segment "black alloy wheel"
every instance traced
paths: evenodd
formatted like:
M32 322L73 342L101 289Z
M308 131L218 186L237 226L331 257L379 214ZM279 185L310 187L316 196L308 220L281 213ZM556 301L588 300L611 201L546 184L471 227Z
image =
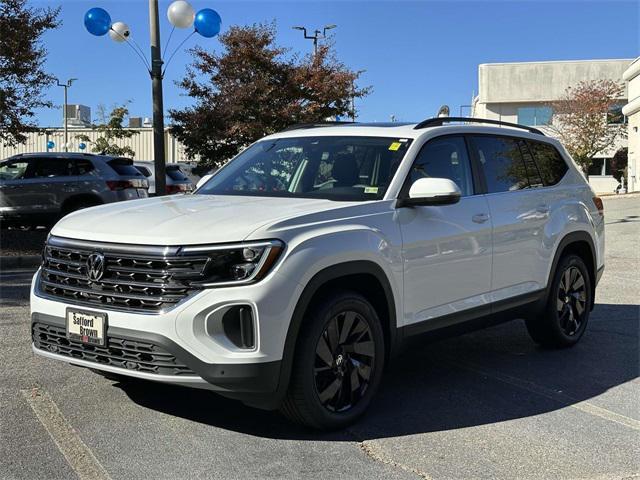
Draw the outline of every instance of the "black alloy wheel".
M318 340L315 352L314 376L316 391L321 404L331 412L341 412L349 409L356 405L368 389L375 360L375 353L374 342L371 330L363 317L354 311L344 311L331 318Z
M332 430L346 427L354 422L365 413L380 384L385 362L385 338L381 321L377 311L367 299L359 293L348 291L334 291L311 304L302 321L292 363L292 370L287 392L280 409L282 413L292 421L310 427L323 430Z
M556 303L560 327L567 336L573 336L579 331L583 321L585 313L588 307L586 301L587 301L586 282L580 270L576 266L571 266L565 270L561 278L559 285Z
M593 301L592 277L584 261L580 256L570 254L561 258L551 279L546 303L543 308L533 310L525 320L527 329L533 340L544 347L553 348L571 347L579 341L586 329Z

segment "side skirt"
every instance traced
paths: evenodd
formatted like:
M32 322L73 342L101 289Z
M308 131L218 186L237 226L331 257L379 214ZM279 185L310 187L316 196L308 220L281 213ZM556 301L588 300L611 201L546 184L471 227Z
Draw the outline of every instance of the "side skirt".
M418 341L422 342L433 340L438 340L464 334L473 331L513 320L526 317L542 309L546 299L546 290L542 289L537 291L521 295L500 301L493 304L474 308L432 319L401 327L403 342L405 348L414 344Z

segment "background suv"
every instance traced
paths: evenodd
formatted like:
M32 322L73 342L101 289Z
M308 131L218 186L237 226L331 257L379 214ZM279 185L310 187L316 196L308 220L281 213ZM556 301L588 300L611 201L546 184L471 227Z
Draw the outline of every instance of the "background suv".
M181 165L173 163L166 164L166 194L174 194L190 192L194 190L194 183L182 169ZM135 161L134 166L146 177L149 184L149 188L148 192L150 196L155 195L156 191L154 161Z
M133 165L132 160L118 157L73 153L34 153L14 156L0 163L0 218L4 226L15 224L51 226L61 217L71 212L91 206L131 199L147 197L148 184L145 178Z
M532 128L500 123L500 128L477 124L478 119L436 118L413 125L390 124L304 125L267 137L246 149L191 195L157 198L94 208L68 215L54 227L47 242L43 266L34 278L31 297L33 347L37 354L112 374L210 389L257 407L279 409L292 420L317 428L337 428L354 421L366 410L378 388L385 365L412 338L423 342L435 334L450 334L514 318L524 318L533 341L548 347L568 347L577 343L585 331L604 264L604 222L602 204L559 142Z

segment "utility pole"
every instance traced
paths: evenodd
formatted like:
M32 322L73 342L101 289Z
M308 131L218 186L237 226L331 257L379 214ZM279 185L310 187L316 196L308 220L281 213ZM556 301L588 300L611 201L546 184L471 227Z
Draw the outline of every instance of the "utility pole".
M163 62L161 56L161 49L158 6L158 0L149 0L150 39L151 49L151 68L150 73L152 81L153 121L154 159L154 167L156 191L156 195L166 195L166 178L164 132L164 116L163 112L162 69Z
M75 80L77 80L76 78L68 79L66 83L61 83L59 79L57 79L57 86L63 87L64 91L63 121L64 131L64 151L67 152L68 150L68 128L67 115L68 93L68 88L70 88Z

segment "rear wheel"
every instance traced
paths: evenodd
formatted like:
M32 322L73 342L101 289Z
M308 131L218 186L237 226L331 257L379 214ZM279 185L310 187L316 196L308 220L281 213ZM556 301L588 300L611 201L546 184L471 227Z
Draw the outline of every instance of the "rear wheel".
M591 279L584 261L576 255L569 255L561 259L555 273L548 301L543 312L539 315L526 320L526 325L529 333L533 340L542 345L548 347L556 348L573 346L578 342L584 333L588 322L592 298Z
M297 344L290 386L281 410L288 418L298 423L318 429L334 429L343 427L353 422L365 412L379 385L384 364L384 338L379 319L372 305L363 297L354 292L333 295L320 304L306 321Z

